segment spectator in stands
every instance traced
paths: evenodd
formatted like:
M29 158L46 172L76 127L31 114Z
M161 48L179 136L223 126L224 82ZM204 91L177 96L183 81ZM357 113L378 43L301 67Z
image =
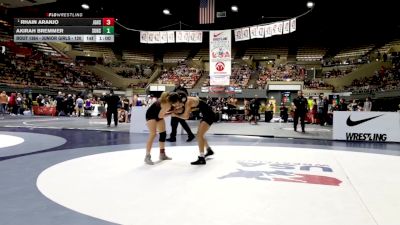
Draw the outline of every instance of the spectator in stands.
M348 109L348 107L346 103L345 104L345 99L343 98L341 98L338 105L338 111L347 111Z
M0 112L1 114L5 114L7 111L8 96L7 95L5 91L1 91L3 92L0 95Z
M319 99L318 106L318 117L320 121L320 125L323 126L324 126L327 121L328 112L329 108L329 102L327 96L322 97L322 94Z
M171 118L171 131L170 138L167 139L167 141L172 142L176 142L177 128L178 124L180 123L182 127L186 132L188 135L188 137L187 142L188 142L192 141L195 137L190 128L186 122L186 120L180 118L172 115ZM187 96L188 96L188 92L186 88L184 86L182 82L182 84L178 83L175 88L173 92L179 93L177 94L183 93Z
M76 108L76 112L79 118L82 115L80 114L84 112L83 111L84 101L83 100L79 95L76 101L75 108Z
M84 115L85 117L89 117L91 116L92 108L92 100L89 98L88 97L85 101L84 111Z
M280 111L280 116L282 120L286 123L288 120L288 108L284 105L286 104L282 102L281 104Z
M11 115L15 115L17 114L16 109L17 111L16 106L16 93L11 93L11 94L8 100L8 107L11 111Z
M16 102L16 106L15 104L16 110L16 115L23 115L23 109L24 111L23 104L24 101L22 96L21 93L17 93Z
M116 95L114 94L114 90L111 89L109 94L104 97L104 101L107 103L107 127L110 127L111 121L111 116L113 116L114 120L114 125L117 126L118 124L118 107L120 100L120 98Z
M305 118L308 111L308 105L306 97L305 99L302 91L298 91L298 97L293 100L294 110L295 110L294 115L294 131L297 131L297 126L299 118L300 118L302 131L304 134L305 130Z
M318 123L317 122L317 111L318 113L317 107L318 109L317 105L317 101L316 99L312 99L313 101L312 107L311 110L311 121L312 119L311 123L314 124Z
M358 107L358 105L355 98L354 100L353 98L352 104L351 102L348 106L349 111L357 111Z
M58 92L58 94L55 99L56 101L56 107L57 115L59 116L64 114L65 116L65 113L63 109L64 101L64 94L63 96L62 92Z
M372 103L370 97L367 97L365 103L364 101L363 111L371 111L372 107Z
M69 116L73 114L74 110L74 99L72 95L70 94L68 94L68 96L66 100L66 114Z
M251 116L249 120L250 125L254 117L254 123L257 124L257 121L259 117L259 111L261 103L260 102L257 95L255 95L254 99L251 100L250 105L250 110Z
M124 98L122 102L125 118L124 117L124 122L128 123L130 122L128 116L129 118L130 110L131 106L128 98Z
M29 115L32 115L32 104L33 106L32 100L28 95L24 94L23 96L24 102L24 106L25 110L29 111L31 114Z
M42 94L40 94L36 97L36 101L39 106L40 108L40 106L44 106L43 99L44 101L44 98Z

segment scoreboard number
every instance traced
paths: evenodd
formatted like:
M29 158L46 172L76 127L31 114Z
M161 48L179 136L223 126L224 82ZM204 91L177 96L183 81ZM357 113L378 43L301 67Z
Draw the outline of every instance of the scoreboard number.
M115 23L114 19L115 18L103 18L103 26L114 26L114 21Z
M114 34L114 27L112 26L103 26L103 34L111 35Z

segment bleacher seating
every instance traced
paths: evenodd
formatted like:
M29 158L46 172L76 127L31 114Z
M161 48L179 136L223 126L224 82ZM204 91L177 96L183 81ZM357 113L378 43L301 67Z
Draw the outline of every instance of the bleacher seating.
M157 83L160 84L174 84L174 85L178 83L184 84L185 89L186 88L193 88L203 73L202 71L196 68L189 68L186 64L182 64L168 70L164 70L159 78L158 77Z
M182 49L184 50L169 50L164 54L163 61L165 63L175 63L182 62L186 60L189 54L190 50L186 49Z
M306 72L304 67L302 67L295 65L278 65L280 66L272 67L265 67L261 68L257 82L257 87L260 88L265 88L265 86L268 82L269 81L304 81Z
M127 51L123 51L122 59L125 61L127 61L129 63L153 63L154 59L154 55L152 51L148 50L147 51L141 50L125 50Z
M279 57L283 57L286 58L288 54L288 47L276 47L272 48L248 48L245 53L244 56L252 56L254 60L277 59L279 55Z
M209 49L205 49L203 48L201 49L200 49L198 53L193 57L193 60L199 61L197 60L203 60L208 61L209 59Z
M300 47L297 52L296 60L299 61L319 61L323 58L327 51L327 49L323 48L318 48L306 46L302 47Z
M108 46L106 46L98 44L91 44L85 43L80 45L81 49L85 52L90 54L90 52L97 52L102 54L103 55L104 63L108 63L116 61L117 59L112 49Z
M385 53L389 53L390 49L394 46L400 46L400 40L394 40L386 44L380 48L379 47L378 51L383 54Z
M64 90L79 91L87 89L102 88L108 88L113 84L100 78L91 72L85 70L83 66L74 64L71 60L44 54L39 51L35 48L24 47L24 49L29 50L33 54L17 54L17 52L9 52L5 55L4 66L0 71L0 83L15 88L46 88L56 90Z
M370 52L373 49L374 45L364 45L359 47L353 48L345 48L338 53L334 58L337 59L350 59L359 58Z

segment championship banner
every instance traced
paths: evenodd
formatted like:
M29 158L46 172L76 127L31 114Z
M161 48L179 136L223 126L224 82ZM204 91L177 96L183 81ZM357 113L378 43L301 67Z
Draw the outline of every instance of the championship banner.
M183 43L184 42L183 35L183 31L176 31L176 43Z
M160 43L167 43L168 41L168 33L166 32L160 32Z
M243 38L242 29L235 29L234 32L235 37L235 41L243 41Z
M154 43L161 43L160 32L154 32Z
M140 33L140 43L148 43L148 32L142 31Z
M210 53L209 51L210 57L210 85L229 85L231 72L231 30L221 30L219 31L210 31Z
M183 42L188 43L189 42L189 38L190 32L188 31L183 31Z
M265 26L258 26L257 29L257 37L260 38L264 38L264 36L265 30L264 32Z
M148 43L154 43L154 33L156 32L148 32Z
M265 35L266 39L267 37L271 37L272 35L272 25L266 25L265 27L264 25Z
M243 39L241 40L249 40L250 38L250 34L249 27L245 27L247 28L242 28L242 33L243 37L242 35Z
M167 37L168 35L167 40L168 38L167 42L170 43L175 43L175 32L173 31L167 31Z
M282 35L283 31L283 22L278 22L277 25L277 31L276 35Z
M272 36L275 35L279 34L278 33L277 29L278 23L274 23L270 26L272 26Z
M287 34L290 33L290 21L288 20L289 21L284 21L283 24L284 24L283 27L283 34Z
M290 32L292 32L296 31L296 18L295 18L291 20L290 21Z
M189 43L202 43L202 32L200 31L193 31L189 32Z
M250 37L251 39L258 38L257 33L258 29L257 31L257 26L253 26L251 27L250 28Z

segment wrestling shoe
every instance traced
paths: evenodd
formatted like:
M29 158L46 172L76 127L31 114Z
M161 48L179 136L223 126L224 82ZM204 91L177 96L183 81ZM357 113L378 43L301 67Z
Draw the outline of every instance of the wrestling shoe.
M214 155L214 153L210 147L208 148L207 149L207 153L205 154L205 158L209 156Z
M172 160L172 158L167 156L165 153L160 153L159 158L161 160Z
M151 159L151 155L146 155L144 161L146 164L150 165L154 165L154 163Z
M206 163L205 157L198 156L198 160L190 163L192 164L190 165L205 165Z

